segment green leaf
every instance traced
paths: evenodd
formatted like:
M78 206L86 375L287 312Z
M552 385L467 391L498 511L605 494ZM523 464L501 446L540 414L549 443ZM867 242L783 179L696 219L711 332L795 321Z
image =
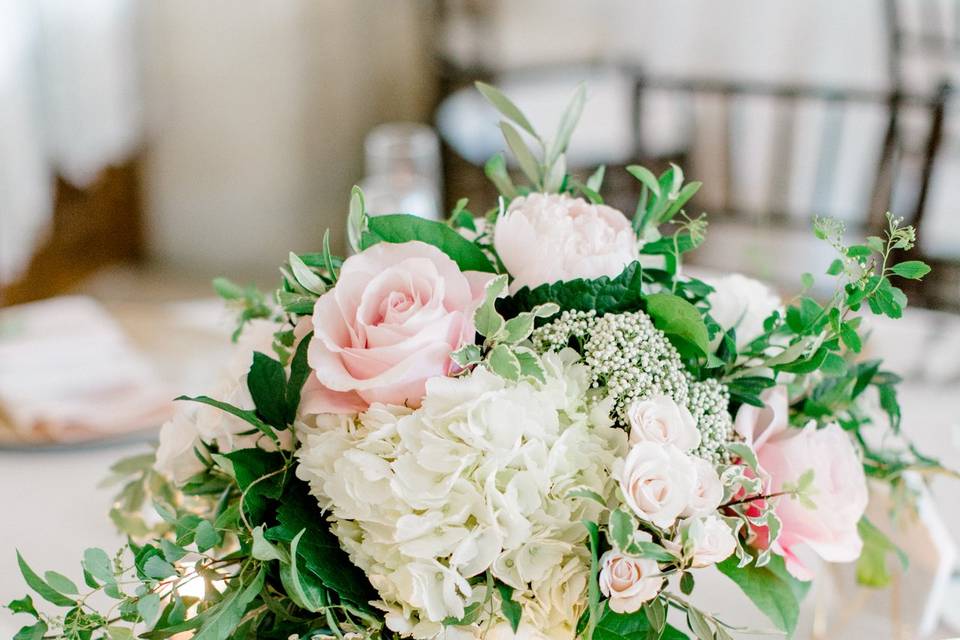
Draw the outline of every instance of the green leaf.
M500 275L488 282L485 288L485 295L484 300L475 313L474 320L477 332L489 340L497 339L505 323L503 318L496 308L496 300L505 293L507 286L507 275Z
M208 614L204 619L202 625L194 636L192 640L228 640L241 621L248 605L259 595L263 587L265 576L265 569L261 567L255 578L241 590L234 591L213 608L205 610L201 615Z
M467 344L450 354L451 359L461 368L465 368L470 365L478 363L482 358L482 351L476 344Z
M179 396L175 400L180 401L182 400L196 402L212 406L241 419L250 424L262 432L275 441L278 439L272 428L265 423L258 417L254 411L241 409L228 403L216 400L206 396L198 396L194 397L184 396Z
M670 221L682 208L699 190L702 186L702 182L694 181L684 186L679 192L676 197L663 212L657 220L658 224L662 224Z
M41 597L45 600L57 606L68 607L76 606L76 602L72 599L65 596L52 587L32 570L23 558L19 551L16 551L17 559L20 571L27 585Z
M183 558L187 554L187 550L166 539L160 539L160 546L164 559L171 563L176 562Z
M847 255L852 258L864 258L869 256L874 252L871 248L865 245L854 245L847 248Z
M271 501L279 499L283 491L286 474L282 472L286 462L281 452L268 452L258 448L234 450L226 455L233 465L238 485L243 493L243 506L244 512L252 522L260 523L271 508Z
M482 82L475 82L475 86L480 92L499 112L522 128L535 138L540 139L532 125L518 107L497 88Z
M524 311L530 311L538 305L551 302L557 304L561 310L595 310L598 316L608 313L620 313L642 309L642 270L639 263L635 262L628 265L615 279L606 276L595 279L579 279L541 285L533 289L525 286L512 295L499 301L498 308L506 317L513 317Z
M207 520L202 520L197 526L195 532L195 541L198 551L204 552L216 546L220 543L220 536L211 523Z
M545 372L539 355L532 350L522 347L514 347L512 350L520 365L520 373L521 377L525 377L532 378L542 383L545 382Z
M655 560L659 562L673 562L677 560L677 556L668 551L660 545L649 541L633 541L629 546L628 551L634 555Z
M883 253L885 246L885 242L880 237L876 236L870 236L865 239L865 245L875 252L879 253Z
M34 605L31 597L28 595L22 598L11 601L7 606L13 614L20 613L24 613L32 616L38 619L39 615Z
M289 562L289 558L285 556L281 549L265 539L263 525L254 528L252 532L253 539L251 551L251 555L256 559L267 562L267 561L278 560L284 562Z
M105 628L107 640L134 640L135 638L133 631L131 629L114 625L110 625Z
M438 248L455 262L462 271L477 271L494 274L495 269L481 249L442 222L433 221L406 214L377 215L369 219L369 231L362 236L362 248L365 249L379 242L402 243L413 241L420 241Z
M322 610L325 602L322 585L315 580L306 579L310 574L302 574L299 568L297 551L301 539L307 529L303 529L292 539L290 547L290 562L282 564L280 571L282 583L296 604L300 607L312 612L318 612Z
M245 292L244 288L226 278L220 277L215 277L212 282L213 289L222 299L230 301L237 300L242 300L245 296Z
M860 352L862 348L862 342L856 330L850 326L850 324L845 322L840 325L840 337L844 345L852 351L856 353Z
M48 630L47 622L39 621L32 625L22 627L13 637L13 640L42 640Z
M669 339L678 338L691 345L702 355L708 354L709 348L709 336L706 326L700 313L692 304L677 296L667 293L657 293L646 297L646 310L653 320L655 326L666 334Z
M907 555L883 533L865 518L861 518L858 524L858 531L863 542L863 549L856 565L857 582L870 587L883 588L890 584L892 577L888 569L887 557L891 553L896 554L905 570L909 561Z
M606 607L596 626L592 640L640 640L659 637L663 640L678 640L687 638L686 634L668 624L664 627L661 635L656 635L656 630L648 619L644 609L628 614L621 614L614 612Z
M503 378L512 381L518 381L521 373L521 365L517 357L507 345L501 344L497 344L491 351L488 357L488 363L492 372Z
M158 580L162 580L173 576L177 574L176 569L159 555L153 555L146 559L143 565L143 571L146 576Z
M266 423L280 430L285 429L287 425L286 379L284 367L280 362L259 352L254 352L252 363L248 373L246 383L259 415Z
M506 321L504 328L504 336L503 341L510 344L516 344L528 338L532 332L534 327L535 318L548 318L558 313L560 309L555 303L546 303L535 307L531 312L521 312L516 316Z
M484 170L486 176L495 186L502 195L507 198L515 198L518 194L517 189L513 184L507 171L504 157L502 153L498 153L493 156L485 163Z
M539 188L542 182L541 169L540 165L530 150L517 130L507 122L501 120L500 128L509 148L518 162L523 172L535 187Z
M137 602L137 611L147 627L151 628L156 624L161 612L161 604L159 595L155 593L149 593L139 598Z
M680 583L680 589L682 593L686 595L690 595L693 591L695 584L695 579L692 573L688 572L684 572L681 576Z
M714 635L712 630L706 619L702 613L693 607L687 608L687 621L690 629L699 640L714 640ZM684 574L685 576L691 574Z
M311 371L308 361L308 349L314 333L310 331L300 342L290 363L290 376L286 386L286 412L285 419L287 424L293 423L296 417L300 402L302 389Z
M643 610L652 628L657 634L657 638L663 630L666 624L667 609L662 599L658 597L643 604Z
M774 555L766 567L758 568L753 564L740 568L736 557L732 556L717 565L718 569L736 583L744 593L779 629L792 636L798 622L800 602L809 588L809 584L796 580L787 572L782 557Z
M601 164L595 171L586 181L586 187L592 191L599 194L600 192L605 174L605 166Z
M74 582L62 574L55 571L47 571L44 575L46 582L57 591L63 594L72 595L76 595L80 593Z
M834 259L826 271L827 275L835 276L840 274L844 271L843 262L839 259Z
M95 577L102 581L107 582L113 581L114 577L111 560L105 551L99 548L89 548L85 550L82 564L85 570Z
M570 140L582 113L586 100L586 88L584 84L580 83L564 112L559 123L556 133L547 150L545 162L548 166L553 165L556 159L560 157L568 147Z
M316 274L294 253L290 251L288 259L291 269L296 280L303 288L312 293L319 295L323 294L327 288L322 279Z
M496 586L501 598L501 610L504 616L509 622L514 633L516 633L520 623L522 614L522 606L517 602L512 599L513 588L498 581Z
M566 156L562 153L551 165L545 177L543 185L543 192L548 193L559 193L563 187L566 176Z
M289 484L278 503L276 514L278 525L268 530L265 535L270 540L290 543L303 529L307 531L299 541L297 550L298 568L313 574L329 589L337 593L342 598L366 610L370 601L376 598L376 594L364 573L350 561L347 555L342 549L338 540L329 530L329 521L316 516L318 506L315 498L309 494L307 484L295 478Z
M661 198L660 186L656 176L648 169L639 165L630 165L626 167L627 172L637 179L651 191L656 198Z
M899 263L891 267L891 271L898 276L909 279L920 280L932 270L925 262L913 260Z
M621 509L615 509L610 514L610 534L613 541L618 549L625 551L632 540L636 529L636 524L632 516Z

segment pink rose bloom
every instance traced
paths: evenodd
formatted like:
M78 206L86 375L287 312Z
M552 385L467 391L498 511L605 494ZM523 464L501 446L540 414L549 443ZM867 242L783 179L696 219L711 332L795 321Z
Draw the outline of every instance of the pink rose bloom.
M591 204L581 198L572 198L566 195L534 193L527 196L515 198L495 223L494 246L501 260L513 278L509 291L514 292L525 286L534 288L539 285L582 278L593 279L603 276L616 277L628 265L638 258L637 240L629 221L623 213L609 206Z
M372 402L418 407L424 395L426 381L431 377L447 375L454 365L449 354L475 338L473 315L483 299L485 286L493 275L474 272L461 272L456 263L436 247L418 241L400 244L380 243L344 261L336 286L317 300L312 319L313 337L308 348L308 362L314 371L303 388L303 413L351 413L365 410ZM298 333L305 333L309 326L300 326Z
M787 568L796 578L807 580L813 575L797 558L793 550L804 543L827 562L852 562L860 556L862 544L857 527L869 501L862 463L848 435L835 423L818 430L813 422L799 430L788 425L788 401L786 387L776 386L763 394L764 408L743 405L738 412L734 428L756 451L762 471L769 475L767 493L775 493L783 490L784 485L795 484L804 473L812 469L814 474L810 497L816 506L812 509L789 497L778 498L775 509L782 522L782 530L772 550L785 558ZM763 532L759 532L762 546Z

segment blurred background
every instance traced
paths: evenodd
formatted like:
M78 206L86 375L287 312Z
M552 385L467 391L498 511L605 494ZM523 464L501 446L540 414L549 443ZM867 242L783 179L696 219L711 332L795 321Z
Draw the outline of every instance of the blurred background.
M86 547L110 538L109 493L93 489L111 460L151 439L176 393L205 391L226 355L229 318L208 285L217 274L270 289L289 250L316 251L329 227L335 251L343 252L345 214L352 184L362 184L372 213L404 211L440 220L461 196L477 214L495 204L495 192L483 175L483 161L503 148L494 113L471 86L478 79L499 84L541 129L551 130L578 82L587 81L589 98L567 162L574 173L586 176L600 163L608 166L603 197L628 213L634 209L638 184L621 169L638 162L659 170L674 162L705 185L688 209L710 213L709 241L690 258L703 271L739 271L765 279L785 293L798 291L800 272L823 273L834 256L809 230L814 214L842 218L853 236L878 232L888 210L919 227L916 256L934 265L934 273L908 291L912 306L898 324L876 322L870 351L903 375L904 429L925 449L960 467L960 95L960 0L581 0L288 0L242 3L225 0L0 0L0 444L0 501L36 528L77 533L53 551L27 528L0 527L0 601L21 589L8 551L16 545L67 563ZM950 532L960 531L959 485L937 480L930 489L917 485L923 508L896 532L905 545L922 552L890 591L852 590L852 575L839 573L809 601L805 637L943 638L960 634L960 593ZM842 616L824 603L845 601Z

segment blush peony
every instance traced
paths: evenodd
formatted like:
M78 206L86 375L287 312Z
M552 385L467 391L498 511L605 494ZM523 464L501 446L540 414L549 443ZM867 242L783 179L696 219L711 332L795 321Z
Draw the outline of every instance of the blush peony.
M605 205L594 205L580 198L572 198L565 195L535 193L513 200L507 210L498 218L495 229L495 250L513 278L510 290L514 292L525 286L534 288L539 285L582 278L591 279L607 276L614 277L638 257L637 241L629 221L622 212Z
M308 350L308 361L314 373L304 387L303 413L355 413L376 402L395 405L420 406L428 378L447 375L453 366L450 354L464 344L473 341L475 334L473 315L483 298L485 286L492 276L475 272L461 272L456 263L434 246L419 242L399 244L380 243L345 260L337 284L317 301L312 318L313 337Z
M849 437L836 423L818 429L813 421L801 429L790 427L787 421L788 402L786 389L782 386L770 389L763 396L766 407L760 408L744 405L737 414L735 428L756 451L761 468L769 477L767 493L776 493L797 482L804 473L813 470L813 483L809 496L814 504L813 509L796 499L780 498L775 509L782 522L781 532L773 547L774 551L784 556L788 570L798 578L809 579L813 575L796 557L794 550L798 545L806 545L828 562L851 562L859 557L862 547L857 525L867 506L868 494L863 466Z

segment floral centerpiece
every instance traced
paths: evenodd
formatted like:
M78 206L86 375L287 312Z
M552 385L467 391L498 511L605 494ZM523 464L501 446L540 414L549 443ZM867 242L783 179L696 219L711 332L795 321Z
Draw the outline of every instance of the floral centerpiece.
M236 361L227 364L222 387L211 395L183 399L182 411L162 431L157 452L120 462L112 470L124 484L111 516L131 541L114 555L92 547L82 557L83 589L61 572L38 573L20 556L22 574L37 596L64 610L61 615L41 613L30 595L7 607L32 619L16 638L351 638L557 638L728 638L736 632L720 611L700 610L688 600L701 568L717 567L785 634L792 634L811 574L801 550L831 562L857 562L861 581L883 585L893 545L863 516L868 499L867 477L897 484L905 470L940 468L900 439L896 378L877 361L860 361L862 317L870 313L899 318L906 303L896 278L921 278L929 269L919 261L896 262L896 254L914 246L914 230L890 216L886 235L847 245L841 223L817 219L814 232L838 251L828 273L835 291L825 302L808 295L814 277L804 273L801 292L786 303L764 285L735 274L708 282L683 274L682 257L705 240L706 218L689 216L684 208L699 187L674 166L658 176L639 165L626 169L639 180L641 196L631 218L602 202L603 167L582 181L567 173L564 153L586 97L579 89L552 139L541 136L515 105L490 85L477 86L503 115L502 133L529 185L515 185L500 155L485 166L502 197L480 218L461 200L445 224L403 215L366 216L361 191L354 190L348 211L351 258L332 256L327 235L321 252L290 256L273 296L217 279L215 289L239 311Z

